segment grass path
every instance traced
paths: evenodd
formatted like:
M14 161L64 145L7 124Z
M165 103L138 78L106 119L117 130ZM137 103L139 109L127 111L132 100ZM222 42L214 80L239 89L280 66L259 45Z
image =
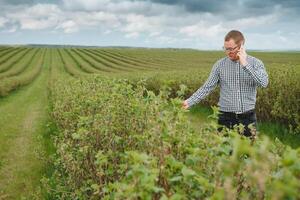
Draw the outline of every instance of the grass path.
M269 122L258 122L258 126L259 134L262 135L267 135L271 140L275 140L275 138L278 138L283 144L291 146L292 148L296 148L300 147L300 138L297 134L288 133L288 130L284 127L282 125ZM212 110L210 108L199 105L196 105L191 108L187 115L193 126L196 129L201 127L203 123L208 123L211 119L207 117L212 114Z
M21 88L4 98L0 100L0 199L11 199L32 198L31 195L37 193L39 182L44 171L45 163L43 159L41 159L41 154L44 150L43 143L45 142L43 136L46 131L46 126L48 118L47 111L48 106L47 91L47 85L49 74L49 67L46 63L42 68L41 74L29 85Z

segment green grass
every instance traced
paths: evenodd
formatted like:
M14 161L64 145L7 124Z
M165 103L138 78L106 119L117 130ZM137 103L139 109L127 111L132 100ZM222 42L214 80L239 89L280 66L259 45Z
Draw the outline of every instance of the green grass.
M11 93L8 97L2 98L0 101L0 161L0 199L17 199L26 198L31 199L35 194L39 199L39 192L40 180L41 178L47 170L47 155L51 150L50 140L46 125L49 119L48 112L47 82L48 76L48 67L50 66L45 65L40 75L30 85L20 88L16 91Z
M290 133L288 129L282 125L277 123L266 122L265 122L258 123L258 125L259 130L262 134L266 135L273 140L274 140L277 138L283 143L292 147L292 148L296 148L300 147L300 138L298 134Z
M267 135L274 142L276 138L280 140L283 144L291 146L292 148L296 148L300 147L300 139L299 135L291 133L289 133L288 129L282 125L277 123L265 122L258 122L258 126L259 134L262 135ZM204 123L208 123L211 119L207 117L213 113L213 112L211 108L200 105L194 105L190 110L187 115L189 118L192 124L195 128L199 128Z

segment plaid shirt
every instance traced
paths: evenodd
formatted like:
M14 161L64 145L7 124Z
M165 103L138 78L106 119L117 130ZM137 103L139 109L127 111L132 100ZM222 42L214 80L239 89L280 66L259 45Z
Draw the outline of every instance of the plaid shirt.
M266 71L263 62L253 56L247 55L247 60L248 64L246 66L242 66L238 61L233 61L226 57L221 59L215 63L213 67L209 77L202 87L199 88L192 96L187 99L187 102L189 107L199 102L203 99L219 84L220 86L220 96L218 104L220 111L239 113L245 112L255 108L256 96L257 91L256 90L257 86L263 87L267 87L268 83L268 75Z

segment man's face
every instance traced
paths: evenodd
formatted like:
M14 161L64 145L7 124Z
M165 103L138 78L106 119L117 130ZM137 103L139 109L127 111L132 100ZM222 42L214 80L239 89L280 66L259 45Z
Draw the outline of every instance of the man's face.
M240 45L235 43L236 42L232 39L228 40L230 41L224 41L224 47L226 55L232 60L238 60L238 58L237 54L239 49L240 49Z

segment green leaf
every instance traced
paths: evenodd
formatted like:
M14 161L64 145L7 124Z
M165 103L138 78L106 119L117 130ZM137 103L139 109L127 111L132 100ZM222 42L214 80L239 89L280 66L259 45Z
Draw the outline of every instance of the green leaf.
M183 167L181 171L184 177L186 177L195 176L196 174L197 173L193 170L186 167Z

